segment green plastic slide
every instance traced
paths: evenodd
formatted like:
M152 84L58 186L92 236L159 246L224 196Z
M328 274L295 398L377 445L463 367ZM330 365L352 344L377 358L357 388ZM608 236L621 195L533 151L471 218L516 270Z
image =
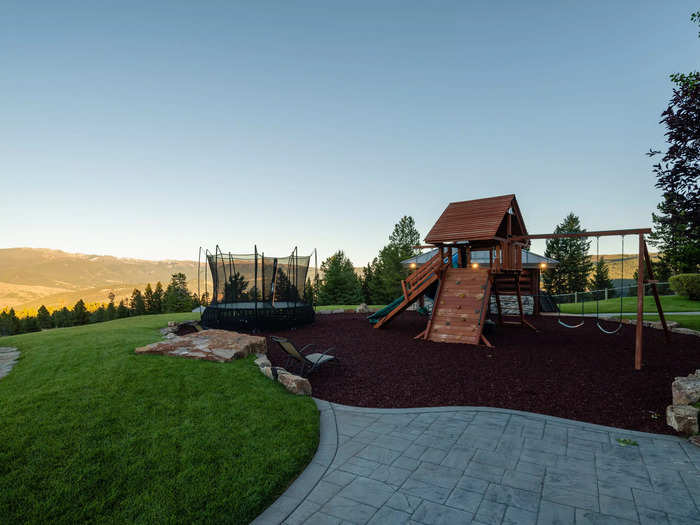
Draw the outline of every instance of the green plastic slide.
M404 296L402 295L396 299L386 306L376 312L372 314L367 318L371 324L375 324L381 319L391 312L395 308L404 300Z

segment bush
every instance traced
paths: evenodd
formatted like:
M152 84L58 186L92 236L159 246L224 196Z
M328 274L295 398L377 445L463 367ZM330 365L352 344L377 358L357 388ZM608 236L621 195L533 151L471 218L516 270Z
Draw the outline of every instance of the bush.
M700 274L679 274L671 277L669 282L671 287L675 292L684 297L693 300L700 300Z

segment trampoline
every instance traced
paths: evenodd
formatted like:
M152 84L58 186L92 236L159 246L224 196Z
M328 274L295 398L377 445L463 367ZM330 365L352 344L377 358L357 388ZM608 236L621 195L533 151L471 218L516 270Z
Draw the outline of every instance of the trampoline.
M297 248L287 257L270 257L254 248L253 254L239 254L223 253L218 245L213 253L205 251L206 260L212 279L212 289L211 302L202 313L201 324L206 328L252 331L287 328L313 322L315 315L311 298L307 296L306 282L311 256L299 256Z

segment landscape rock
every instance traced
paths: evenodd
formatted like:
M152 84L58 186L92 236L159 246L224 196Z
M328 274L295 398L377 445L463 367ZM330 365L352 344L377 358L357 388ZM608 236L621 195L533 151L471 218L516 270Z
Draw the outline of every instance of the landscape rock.
M292 374L287 373L287 374L278 375L278 382L282 384L290 393L297 395L311 395L312 389L309 381L302 377Z
M20 353L18 349L13 347L0 347L0 378L2 378L8 374L12 369L16 363L19 358Z
M362 314L370 313L370 310L367 305L368 304L362 303L355 309L356 314L357 313L364 313Z
M335 309L331 311L333 312L331 313L336 314L340 314L345 313L345 310L343 309Z
M686 335L691 335L695 336L700 337L700 331L698 331L686 328L682 328L678 327L680 328L673 328L672 332L676 333L680 333Z
M686 377L677 377L675 381L672 384L672 389L673 405L692 405L700 401L700 369L693 374Z
M224 330L204 330L181 336L175 336L159 342L134 349L137 354L154 354L169 355L220 362L230 361L234 359L244 358L252 354L267 354L266 338L254 336Z
M270 361L267 357L266 355L260 355L255 361L256 365L261 368L270 367L272 366Z
M680 433L687 435L697 434L699 430L698 427L698 409L689 405L669 405L666 412L667 420L667 424Z

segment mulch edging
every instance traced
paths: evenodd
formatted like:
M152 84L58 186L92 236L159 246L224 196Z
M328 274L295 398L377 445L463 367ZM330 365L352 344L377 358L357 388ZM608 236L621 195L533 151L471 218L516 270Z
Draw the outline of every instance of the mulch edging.
M697 337L673 333L671 346L666 345L662 331L644 327L644 368L640 371L633 370L635 326L626 324L616 336L600 333L593 320L577 330L559 326L555 319L532 318L538 332L516 326L496 327L488 336L496 348L432 342L412 339L425 327L426 318L407 311L383 329L373 329L362 314L319 315L313 324L274 333L289 338L299 346L316 342L320 351L332 346L341 363L339 367L324 367L315 372L310 379L315 397L346 405L379 408L404 408L446 406L478 406L514 409L639 431L674 434L665 421L665 409L671 402L671 384L675 378L700 368L700 341ZM284 366L287 357L273 345L268 344L268 356L274 366Z

